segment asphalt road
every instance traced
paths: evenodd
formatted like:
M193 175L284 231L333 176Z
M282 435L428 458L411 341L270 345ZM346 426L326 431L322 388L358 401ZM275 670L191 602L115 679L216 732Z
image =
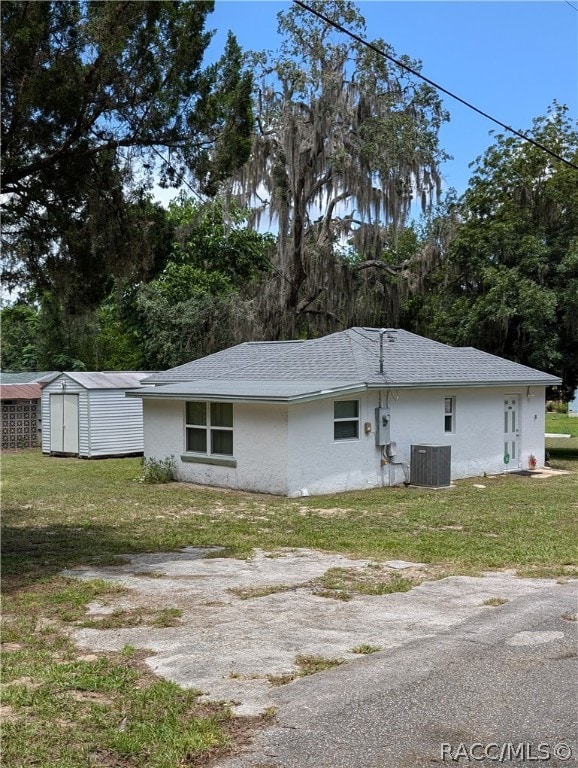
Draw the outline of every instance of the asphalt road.
M425 638L298 681L279 689L275 699L279 708L275 724L261 733L244 752L219 764L219 768L412 768L439 766L547 766L553 768L578 765L578 746L576 716L578 710L577 583L553 585L495 608L491 613L469 619L432 638Z

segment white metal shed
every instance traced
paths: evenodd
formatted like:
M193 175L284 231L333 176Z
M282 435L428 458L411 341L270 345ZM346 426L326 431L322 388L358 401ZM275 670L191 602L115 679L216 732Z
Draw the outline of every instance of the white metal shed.
M142 403L139 399L127 398L125 392L141 388L141 380L151 375L146 372L63 372L44 387L42 394L42 453L54 455L69 455L87 458L139 455L143 453L143 422Z

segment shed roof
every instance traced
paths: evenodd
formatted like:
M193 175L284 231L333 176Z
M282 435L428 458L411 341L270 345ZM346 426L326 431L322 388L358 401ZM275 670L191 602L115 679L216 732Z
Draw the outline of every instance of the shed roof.
M40 399L41 395L41 387L40 383L33 383L29 384L4 384L0 385L0 399L5 400L31 400Z
M169 385L188 382L188 386L180 390L182 394L197 392L197 386L203 388L208 396L222 390L223 382L229 383L231 394L241 395L248 390L249 382L258 382L262 393L266 391L273 393L279 384L293 382L305 393L304 381L310 389L320 384L322 390L331 384L338 388L348 385L363 384L369 388L408 387L520 385L555 385L560 383L560 378L470 347L462 348L452 347L403 330L356 327L317 339L285 342L248 342L152 376L145 380L145 384ZM258 394L254 388L252 398Z
M150 376L150 372L66 372L61 375L74 381L86 389L130 389L140 387L142 380Z

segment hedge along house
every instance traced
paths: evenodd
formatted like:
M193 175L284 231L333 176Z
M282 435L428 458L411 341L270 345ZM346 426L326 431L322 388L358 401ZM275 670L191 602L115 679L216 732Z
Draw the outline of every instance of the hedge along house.
M126 398L126 393L141 386L141 381L151 374L143 372L66 372L59 375L44 387L42 394L42 452L46 454L76 456L87 459L120 456L143 455L143 418L141 401Z
M294 496L387 486L413 481L426 485L447 485L451 479L526 467L532 454L540 467L544 460L545 386L559 384L558 378L471 348L454 348L402 330L353 328L318 339L301 341L246 343L147 378L148 387L127 394L144 402L145 457L161 459L174 454L178 479L190 482ZM447 470L447 479L428 481L426 463L440 461Z

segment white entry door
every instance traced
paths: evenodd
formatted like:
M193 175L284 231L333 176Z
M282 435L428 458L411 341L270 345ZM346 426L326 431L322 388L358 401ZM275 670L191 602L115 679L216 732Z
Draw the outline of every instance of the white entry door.
M78 454L79 450L78 427L78 394L50 394L50 431L51 437L50 448L51 452L60 453Z
M520 466L519 453L519 427L518 396L507 396L505 400L504 419L505 432L504 437L504 461L506 461L506 454L509 458L508 468L517 468Z

